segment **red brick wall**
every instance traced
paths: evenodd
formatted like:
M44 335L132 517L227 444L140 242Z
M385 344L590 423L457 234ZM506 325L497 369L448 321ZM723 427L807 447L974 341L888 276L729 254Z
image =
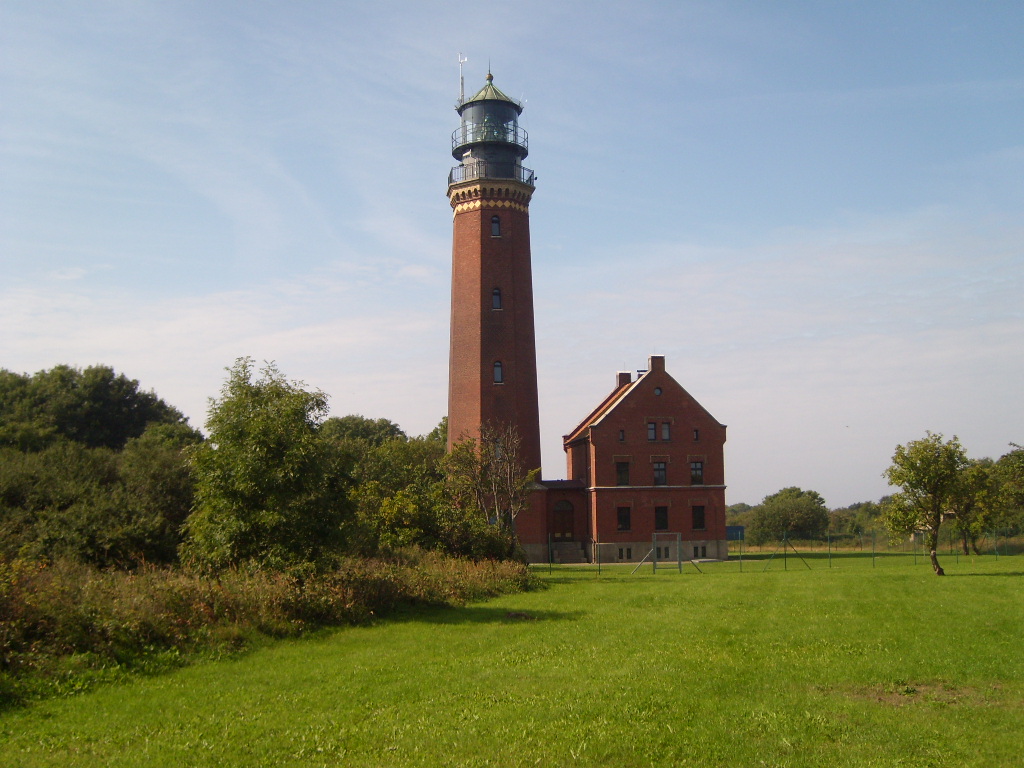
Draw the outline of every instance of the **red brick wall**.
M524 470L540 468L540 448L537 379L528 204L532 188L515 182L475 183L454 186L449 192L455 212L453 230L451 333L449 388L449 438L451 442L465 436L478 436L481 424L514 424L520 436ZM502 362L504 384L493 383L494 362ZM502 309L492 309L492 289L501 289ZM500 217L501 237L492 236L491 217Z

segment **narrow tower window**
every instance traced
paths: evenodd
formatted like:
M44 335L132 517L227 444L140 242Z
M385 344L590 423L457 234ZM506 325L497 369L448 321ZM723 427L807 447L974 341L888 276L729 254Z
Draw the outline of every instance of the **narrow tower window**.
M499 361L495 361L493 367L493 377L494 383L498 384L503 383L503 364Z
M501 233L500 218L497 216L493 216L491 219L491 237L500 237Z
M497 309L502 309L502 296L500 288L494 288L492 292L492 309L499 310Z

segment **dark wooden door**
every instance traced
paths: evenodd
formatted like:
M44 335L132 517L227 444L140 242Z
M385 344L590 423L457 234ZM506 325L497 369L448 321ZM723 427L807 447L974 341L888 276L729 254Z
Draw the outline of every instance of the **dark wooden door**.
M570 541L574 540L574 517L572 505L567 502L558 502L552 511L549 518L549 531L553 541L557 542L562 541Z

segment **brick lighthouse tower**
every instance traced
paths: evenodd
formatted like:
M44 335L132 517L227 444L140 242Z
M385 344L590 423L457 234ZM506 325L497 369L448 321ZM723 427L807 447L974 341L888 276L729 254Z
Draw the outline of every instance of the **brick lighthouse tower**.
M517 125L523 106L495 88L490 72L485 86L469 99L460 98L457 108L462 123L452 136L452 154L459 164L449 174L448 197L454 213L452 264L452 294L448 420L449 445L465 437L479 437L481 426L496 428L513 426L519 435L523 469L540 469L541 463L529 221L529 204L534 188L534 173L521 165L528 152L527 132Z

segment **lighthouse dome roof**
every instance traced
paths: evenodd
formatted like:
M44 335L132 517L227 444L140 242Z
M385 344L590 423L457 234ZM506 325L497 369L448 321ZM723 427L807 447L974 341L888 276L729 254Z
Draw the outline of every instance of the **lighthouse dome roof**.
M515 107L518 112L522 112L522 107L521 103L511 98L505 94L493 84L493 75L488 71L485 86L479 90L476 94L462 102L460 108L475 102L490 101L497 101L509 103Z

